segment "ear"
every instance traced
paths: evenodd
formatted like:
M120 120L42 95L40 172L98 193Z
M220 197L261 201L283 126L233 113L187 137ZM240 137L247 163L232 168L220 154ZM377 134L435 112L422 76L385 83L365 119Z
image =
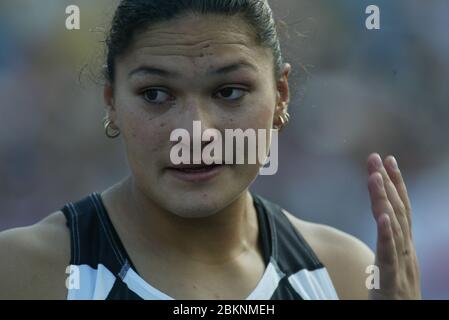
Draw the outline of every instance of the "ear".
M106 111L106 115L112 122L114 126L118 127L118 122L116 109L114 97L114 90L113 85L109 82L111 81L106 81L104 87L103 95L104 97L105 107Z
M291 65L285 62L282 72L281 77L277 80L276 87L277 89L276 108L274 115L274 119L273 124L274 126L278 126L282 124L279 117L284 114L288 111L288 107L290 100L290 93L288 79L289 75L291 71Z

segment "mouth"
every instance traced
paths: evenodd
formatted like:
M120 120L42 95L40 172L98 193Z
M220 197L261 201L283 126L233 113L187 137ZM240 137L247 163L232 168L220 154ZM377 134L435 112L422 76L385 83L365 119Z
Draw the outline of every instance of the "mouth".
M201 182L210 180L220 174L226 165L214 164L209 165L203 164L193 164L189 165L179 165L166 168L168 172L177 178L189 182Z

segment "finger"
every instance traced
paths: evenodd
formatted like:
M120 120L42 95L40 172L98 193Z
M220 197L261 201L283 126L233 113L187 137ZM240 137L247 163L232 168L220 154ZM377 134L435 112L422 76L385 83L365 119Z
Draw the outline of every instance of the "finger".
M407 189L401 172L399 168L396 160L394 156L389 156L386 161L386 165L387 171L392 181L395 186L405 208L408 225L409 233L411 237L412 234L412 229L411 208L410 201L408 195Z
M387 192L388 197L394 209L396 217L401 227L402 232L405 240L410 238L410 231L406 208L400 196L395 184L392 179L393 173L387 170L388 165L386 166L382 162L380 171L384 179L385 185ZM386 159L384 163L387 163Z
M377 223L377 234L378 232L376 253L377 261L380 265L391 267L397 266L398 261L398 257L391 225L391 221L388 214L382 213L376 221Z
M392 225L393 235L395 239L396 247L398 250L402 250L403 246L403 243L401 227L398 222L395 216L394 210L387 196L384 186L382 175L378 172L373 172L375 173L371 174L368 180L368 187L370 194L371 205L373 214L377 222L381 215L385 213L389 215L390 224Z
M406 215L406 210L404 205L397 191L395 186L386 170L380 157L376 152L375 154L371 155L368 162L368 170L370 173L378 171L382 176L384 183L384 187L386 191L387 196L394 210L394 217L390 216L392 224L394 228L397 221L399 224L404 237L408 239L409 235L409 226Z
M388 214L382 213L376 221L377 223L377 231L378 235L377 239L376 258L376 263L380 270L380 284L382 289L387 289L395 286L395 277L397 276L398 264L398 256L391 225L391 221Z

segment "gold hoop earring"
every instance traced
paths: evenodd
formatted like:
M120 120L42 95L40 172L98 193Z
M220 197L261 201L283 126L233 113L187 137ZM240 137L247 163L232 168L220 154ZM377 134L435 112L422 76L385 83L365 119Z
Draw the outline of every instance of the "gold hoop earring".
M290 120L290 114L288 112L284 112L284 114L283 114L278 117L281 122L281 125L276 125L275 128L276 129L280 132L287 126Z
M105 133L107 137L112 139L118 137L120 134L120 130L117 128L113 128L110 126L114 124L113 123L108 117L103 118L103 122Z

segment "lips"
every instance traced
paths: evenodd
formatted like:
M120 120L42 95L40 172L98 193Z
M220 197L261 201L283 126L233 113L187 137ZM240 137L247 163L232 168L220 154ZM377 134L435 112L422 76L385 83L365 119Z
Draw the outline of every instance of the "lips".
M221 165L215 164L209 164L211 165L203 164L189 164L187 165L180 165L169 167L169 169L180 170L180 171L191 172L196 172L207 171Z
M212 165L200 164L191 164L187 165L180 165L169 167L167 170L177 178L189 182L200 182L209 180L215 177L220 174L225 165L211 164Z

